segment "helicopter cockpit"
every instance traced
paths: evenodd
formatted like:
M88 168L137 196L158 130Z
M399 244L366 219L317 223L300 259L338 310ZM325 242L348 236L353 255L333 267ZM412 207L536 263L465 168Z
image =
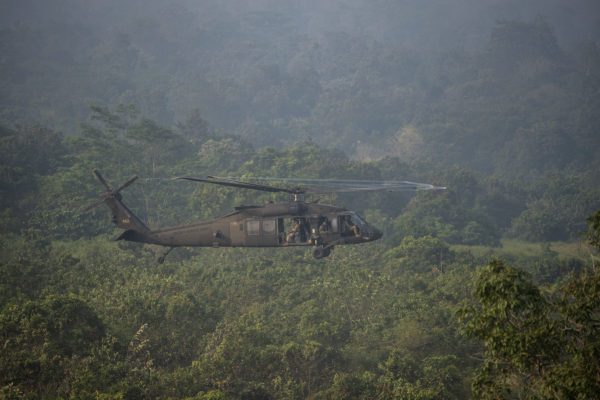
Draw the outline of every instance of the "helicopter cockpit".
M345 213L338 216L332 220L332 229L334 232L338 232L343 236L351 236L359 234L360 230L360 226L365 224L363 220L354 213Z

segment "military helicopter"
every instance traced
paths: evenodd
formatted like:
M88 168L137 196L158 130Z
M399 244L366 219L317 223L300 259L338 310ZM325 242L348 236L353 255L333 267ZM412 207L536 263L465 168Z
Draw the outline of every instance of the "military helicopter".
M107 190L100 195L101 200L86 209L88 211L104 203L110 209L112 221L117 227L126 230L116 239L164 246L168 248L157 262L162 263L169 252L175 247L283 247L312 246L312 255L318 259L327 257L335 246L364 243L382 238L382 231L369 224L355 212L340 207L304 201L300 197L305 194L321 194L380 190L391 191L408 191L437 190L446 188L426 184L403 181L365 181L265 178L247 179L243 181L238 179L210 176L206 178L178 177L174 179L276 193L287 193L293 196L288 202L236 206L234 212L213 220L155 230L149 228L124 205L120 192L139 178L135 174L115 190L109 185L98 171L94 169L93 174ZM269 183L278 181L285 182L288 186L280 187Z

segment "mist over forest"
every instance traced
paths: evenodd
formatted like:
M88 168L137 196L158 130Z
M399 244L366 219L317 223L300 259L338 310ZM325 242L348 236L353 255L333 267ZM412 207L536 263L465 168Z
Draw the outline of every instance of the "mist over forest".
M33 398L124 399L336 399L595 398L600 391L598 319L600 315L600 3L596 0L168 0L23 0L0 2L0 341L0 400ZM288 196L170 180L176 176L284 177L305 179L406 180L444 186L448 189L413 194L380 192L307 197L307 201L335 204L357 212L385 233L378 242L335 247L328 258L316 259L304 248L177 248L159 266L160 246L113 240L123 232L110 222L105 205L85 212L103 190L91 171L98 169L114 188L136 173L141 178L120 193L128 207L152 229L217 218L244 204L290 201Z
M274 1L172 1L100 1L89 4L73 1L47 2L6 2L2 7L2 77L1 120L11 125L18 121L37 121L70 136L77 132L79 122L89 118L88 105L136 104L145 116L169 127L184 120L195 108L215 128L243 136L258 147L290 145L309 138L319 145L337 147L357 159L376 159L388 155L404 158L435 157L449 164L465 165L490 172L511 167L502 161L516 153L523 169L563 168L577 157L568 152L589 152L599 146L590 123L597 108L599 15L600 8L595 1L485 1L318 1L296 2ZM535 157L521 153L525 140L528 151L542 147L544 153ZM552 130L552 144L537 138L539 131Z

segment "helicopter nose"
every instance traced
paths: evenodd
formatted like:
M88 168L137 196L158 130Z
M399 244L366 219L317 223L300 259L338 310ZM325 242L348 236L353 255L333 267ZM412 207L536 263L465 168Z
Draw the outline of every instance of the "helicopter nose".
M383 233L382 231L372 226L370 226L368 230L368 234L362 238L368 241L373 241L378 239L382 237Z
M380 239L383 235L383 232L380 230L374 227L372 229L372 240L376 240Z

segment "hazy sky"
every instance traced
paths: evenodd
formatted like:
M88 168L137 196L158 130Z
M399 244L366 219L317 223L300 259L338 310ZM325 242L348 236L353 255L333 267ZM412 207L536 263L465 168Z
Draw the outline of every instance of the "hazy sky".
M306 0L301 2L293 0L126 0L96 0L92 2L82 2L78 0L5 0L0 3L0 21L2 25L33 22L42 24L46 21L65 21L108 30L149 15L176 23L190 24L197 23L200 28L218 22L221 28L232 28L240 27L269 30L268 24L280 24L305 34L318 34L325 31L342 31L370 36L377 40L422 45L448 45L450 41L463 41L467 45L480 43L495 21L507 19L528 21L538 16L545 18L555 30L560 42L568 42L586 39L598 40L600 36L600 1L596 0L357 0Z

